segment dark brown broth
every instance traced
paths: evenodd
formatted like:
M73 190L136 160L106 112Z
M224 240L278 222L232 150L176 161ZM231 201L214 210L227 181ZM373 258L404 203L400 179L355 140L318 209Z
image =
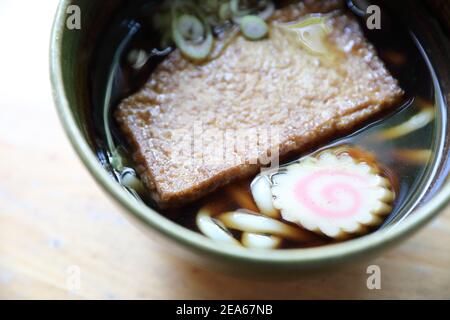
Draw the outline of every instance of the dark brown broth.
M392 212L386 220L385 225L395 222L415 208L424 197L434 176L434 168L440 160L442 151L443 125L445 111L437 106L435 99L436 89L433 84L432 71L427 63L427 59L417 43L406 27L396 20L387 20L387 29L371 31L365 29L366 35L370 42L374 44L379 54L394 77L398 79L406 94L405 104L393 114L387 114L378 120L361 128L356 132L326 144L326 146L349 145L375 154L380 164L390 170L388 176L396 187L396 198ZM127 52L133 48L144 49L147 53L156 48L159 40L146 22L149 12L155 9L151 1L133 1L120 11L112 22L103 42L99 44L92 82L92 110L93 130L98 146L99 157L105 165L103 127L100 119L106 83L112 64L119 63L121 72L114 76L120 78L113 90L112 105L116 105L120 100L141 87L153 69L165 57L155 57L142 70L136 71L128 67L124 58ZM189 205L181 208L165 210L157 210L172 220L192 230L198 230L195 224L195 215L205 203L215 203L224 211L231 211L241 208L228 194L228 187L219 190L213 194ZM419 112L425 105L432 106L436 119L424 127L398 139L378 140L373 137L382 130L398 125ZM394 156L399 149L429 149L432 155L428 162L420 164L407 162ZM119 53L120 57L119 61L114 61L111 54L118 46L118 42L126 38L133 29L133 36L127 41L124 52ZM317 240L301 246L308 247L331 243L331 239L316 236ZM252 179L248 179L235 184L251 198L249 186ZM298 244L284 242L284 248L300 247ZM121 145L127 146L117 133L115 137ZM300 156L295 154L290 159L286 159L284 163ZM148 202L148 206L155 207L154 203Z

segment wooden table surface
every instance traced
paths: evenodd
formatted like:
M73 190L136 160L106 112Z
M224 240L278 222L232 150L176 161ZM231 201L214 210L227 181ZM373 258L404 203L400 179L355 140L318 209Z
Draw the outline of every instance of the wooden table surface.
M409 240L370 263L381 267L381 290L369 290L366 285L368 264L356 264L343 270L312 275L300 275L296 281L277 283L240 279L200 269L180 259L170 255L135 228L96 184L75 155L58 121L50 94L47 66L48 42L51 22L57 0L25 1L1 0L0 5L0 29L3 44L0 57L0 298L64 298L115 299L132 298L159 299L236 298L277 299L324 298L450 298L450 208L446 209L438 218Z

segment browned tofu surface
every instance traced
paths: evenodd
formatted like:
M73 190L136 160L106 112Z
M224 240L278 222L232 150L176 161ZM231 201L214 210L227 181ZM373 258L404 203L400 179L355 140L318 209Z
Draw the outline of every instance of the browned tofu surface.
M115 116L134 151L134 159L141 177L157 203L162 207L181 205L199 198L230 182L256 174L264 162L262 157L271 149L274 154L277 149L280 156L293 152L299 152L319 141L336 137L350 130L384 109L398 105L403 93L396 81L385 68L373 48L364 38L358 23L351 17L337 11L330 20L332 28L327 40L332 52L331 57L321 57L309 53L301 46L272 23L268 39L258 41L248 41L239 34L218 58L200 65L189 62L176 50L157 67L144 87L121 103ZM292 21L304 14L318 9L300 4L277 12L274 19L280 21Z

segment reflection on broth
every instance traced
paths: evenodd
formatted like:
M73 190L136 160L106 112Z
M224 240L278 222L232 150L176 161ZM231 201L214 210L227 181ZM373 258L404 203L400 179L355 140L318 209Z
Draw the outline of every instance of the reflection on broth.
M320 1L304 5L295 1L207 1L195 1L188 5L165 1L157 7L153 1L137 1L125 6L111 24L103 42L98 48L92 91L92 131L96 138L100 161L130 194L172 220L215 241L254 249L297 248L315 247L361 236L398 221L419 205L435 177L434 173L441 151L443 111L435 105L436 90L426 58L406 27L392 20L389 30L370 31L354 23L351 15L339 1ZM206 126L235 129L245 125L276 124L280 129L280 165L260 173L259 166L251 167L244 163L233 166L186 167L171 171L182 160L172 157L176 144L173 124L190 130L189 123L207 115ZM277 53L277 60L269 55L257 69L245 64L256 58L250 52ZM375 68L374 76L382 74L382 79L361 78L359 82L352 81L350 72L370 73ZM376 53L357 32L364 29L364 36L376 47ZM323 77L315 87L306 86L315 77ZM246 114L246 101L250 101L252 113ZM190 102L196 99L204 104L204 108ZM235 75L241 82L233 88ZM236 100L232 94L243 88ZM366 54L362 60L358 55L362 49ZM211 81L213 76L222 77L220 81ZM332 59L342 57L338 65ZM375 95L372 80L378 87ZM275 85L275 80L288 90ZM251 78L255 74L265 79ZM335 104L326 104L334 98ZM245 70L242 77L236 74ZM311 120L303 120L310 114Z

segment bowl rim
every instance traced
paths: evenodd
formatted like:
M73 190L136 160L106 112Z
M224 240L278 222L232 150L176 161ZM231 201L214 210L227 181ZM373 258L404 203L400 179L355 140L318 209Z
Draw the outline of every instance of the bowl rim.
M345 242L314 248L264 251L250 250L230 245L218 244L195 232L181 226L169 220L154 210L136 201L127 194L123 190L100 165L96 156L89 146L77 124L70 108L63 81L61 49L65 23L66 7L71 4L72 0L60 0L53 24L50 42L50 77L54 102L61 122L65 132L77 154L96 181L126 212L131 214L159 233L184 247L200 253L242 262L275 265L293 264L297 266L305 267L339 261L349 257L357 256L389 247L410 235L428 222L440 212L450 200L450 183L445 184L439 192L400 224Z

